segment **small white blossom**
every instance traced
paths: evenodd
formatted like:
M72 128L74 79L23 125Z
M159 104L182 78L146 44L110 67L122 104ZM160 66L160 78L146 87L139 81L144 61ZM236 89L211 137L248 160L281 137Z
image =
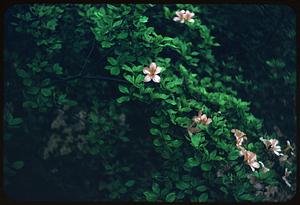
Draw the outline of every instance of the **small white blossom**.
M261 163L262 168L262 172L265 173L269 171L271 169L266 168L263 163L264 162L259 161L260 165Z
M198 113L198 115L193 117L193 119L192 119L194 123L200 123L205 125L209 125L212 121L212 119L207 117L207 116L206 114L202 114L202 110L201 109Z
M191 18L193 18L195 14L194 13L187 10L186 11L184 10L180 10L182 11L177 11L176 14L177 16L172 19L177 22L179 21L180 23L191 22L189 23L194 23L194 19Z
M261 136L260 140L265 144L266 148L270 150L275 154L278 156L280 156L284 154L280 153L281 151L281 147L278 145L277 144L279 143L277 139L271 139L269 140L263 139Z
M156 63L152 62L149 67L144 67L143 71L144 75L145 73L146 75L144 79L144 82L148 82L152 80L156 83L159 83L160 81L160 76L157 75L161 72L161 68L156 65Z
M291 173L292 172L287 170L289 169L285 168L285 173L283 177L282 175L282 178L285 182L287 185L287 186L291 187L291 185L288 181L287 178Z
M257 162L257 158L256 154L250 151L247 151L245 148L241 147L239 148L241 148L240 152L244 157L244 161L246 161L246 162L250 167L252 171L254 171L260 167L259 163Z

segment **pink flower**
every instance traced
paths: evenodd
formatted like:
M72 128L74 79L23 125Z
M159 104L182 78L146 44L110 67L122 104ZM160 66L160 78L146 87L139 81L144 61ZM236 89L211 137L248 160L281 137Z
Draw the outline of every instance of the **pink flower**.
M269 140L263 139L261 136L260 140L265 144L266 148L270 150L275 154L278 156L284 155L283 154L279 152L281 152L281 148L278 144L277 146L278 142L278 140L276 139L271 139Z
M236 146L239 147L241 146L244 140L247 140L246 134L243 132L237 129L232 129L231 132L235 134L234 135L236 138Z
M285 162L289 162L286 160L288 159L288 155L283 154L283 155L279 157L279 160L280 166L283 166Z
M246 162L250 167L252 171L254 171L260 167L259 163L257 162L257 158L256 154L250 151L247 151L245 148L241 147L241 151L240 152L244 157L244 161L246 161Z
M177 22L179 21L181 23L185 23L186 21L192 23L194 23L194 19L192 19L195 14L194 13L187 10L186 11L184 10L180 10L182 11L177 11L176 14L177 16L172 19Z
M161 72L161 68L156 65L156 63L152 62L149 67L144 67L143 71L144 75L145 73L146 75L144 79L144 82L148 82L152 80L156 83L159 83L160 81L160 77L156 74L159 74Z
M202 115L202 111L201 109L198 113L198 116L194 116L192 120L193 120L194 123L200 123L205 125L209 125L212 121L212 119L207 117L207 115L205 114Z

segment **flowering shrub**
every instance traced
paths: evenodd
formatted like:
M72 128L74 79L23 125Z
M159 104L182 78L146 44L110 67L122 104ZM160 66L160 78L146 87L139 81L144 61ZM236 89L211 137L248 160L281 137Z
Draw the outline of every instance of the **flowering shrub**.
M47 181L55 181L56 189L65 191L68 197L57 194L58 198L65 199L77 192L77 200L88 200L165 201L169 202L178 201L204 202L209 201L280 201L290 199L295 192L296 184L295 145L289 141L280 141L274 132L267 133L262 119L256 118L250 110L250 102L243 101L234 89L236 83L232 78L230 73L222 72L224 68L231 67L230 62L220 62L214 52L221 46L211 33L211 29L205 23L205 7L193 5L155 5L149 4L91 5L87 4L55 5L15 5L6 13L6 22L13 26L5 28L13 34L6 36L7 42L5 60L6 75L5 114L6 156L11 160L19 159L22 155L11 152L18 147L19 143L23 143L24 149L32 150L32 145L42 148L33 152L40 156L34 163L45 164L44 168L40 168L38 177ZM36 166L29 159L25 160L23 170ZM12 186L7 186L7 193L14 197L23 197L18 193L12 192ZM30 44L31 49L24 54ZM12 96L20 96L19 100ZM21 133L24 137L18 139Z

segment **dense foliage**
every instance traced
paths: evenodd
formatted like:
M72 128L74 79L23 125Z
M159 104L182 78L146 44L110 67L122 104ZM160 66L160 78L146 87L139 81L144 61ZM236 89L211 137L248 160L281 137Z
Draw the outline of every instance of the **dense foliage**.
M290 8L282 6L202 5L180 4L176 5L130 4L109 5L66 4L15 5L7 10L5 18L5 114L4 159L5 189L10 197L21 199L110 201L115 200L138 201L191 201L195 202L216 201L281 201L290 199L296 191L295 136L296 117L294 112L296 79L295 16ZM187 10L195 14L186 18L179 10Z

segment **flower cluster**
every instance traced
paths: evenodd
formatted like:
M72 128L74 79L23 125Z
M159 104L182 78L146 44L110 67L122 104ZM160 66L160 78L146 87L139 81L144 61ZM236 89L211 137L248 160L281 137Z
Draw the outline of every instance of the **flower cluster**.
M146 75L144 79L144 82L150 82L151 80L156 83L159 83L160 81L160 77L158 74L161 72L161 68L157 66L155 62L152 62L149 67L144 67L143 69L143 73ZM191 22L189 23L194 23L194 19L191 18L193 18L195 14L194 13L187 10L183 10L179 11L176 11L176 15L178 15L172 19L177 22L178 20L180 23Z
M243 156L244 156L244 160L250 167L253 172L254 170L259 168L262 167L262 170L264 173L269 171L269 169L264 166L263 162L259 161L257 161L257 155L253 152L247 150L243 147L242 146L243 142L248 139L247 138L245 133L237 129L232 129L231 131L234 135L236 139L236 145L237 147L240 151L240 155Z
M84 144L88 143L87 142L84 136L78 133L85 130L85 120L87 116L86 112L82 110L77 115L78 119L79 119L77 123L71 125L66 122L67 116L65 115L65 111L68 110L68 107L64 107L62 111L60 109L58 114L51 124L51 128L55 133L51 135L43 152L43 158L45 159L49 158L50 154L56 153L63 156L71 153L76 146L80 150L82 150Z

